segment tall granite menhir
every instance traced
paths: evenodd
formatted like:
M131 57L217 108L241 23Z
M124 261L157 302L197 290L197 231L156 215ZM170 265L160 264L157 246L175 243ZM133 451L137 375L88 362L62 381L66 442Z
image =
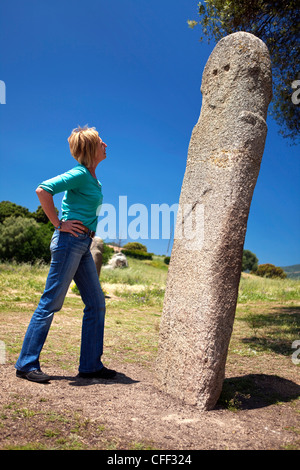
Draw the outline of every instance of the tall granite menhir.
M267 47L261 40L249 33L239 32L230 35L219 41L208 60L203 73L201 91L203 96L201 114L191 136L185 173L181 191L176 229L184 227L187 220L181 218L185 212L202 218L204 225L192 240L184 235L175 238L171 255L160 332L158 355L156 367L157 383L161 390L190 404L196 405L203 410L213 409L220 395L225 375L225 366L235 313L241 269L243 247L252 196L259 172L267 131L266 118L267 110L272 94L271 64Z

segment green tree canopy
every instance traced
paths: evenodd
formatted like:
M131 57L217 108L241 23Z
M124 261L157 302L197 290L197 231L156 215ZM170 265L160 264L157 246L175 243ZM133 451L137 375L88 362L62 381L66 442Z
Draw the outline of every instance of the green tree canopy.
M52 228L47 224L40 224L31 218L27 218L22 216L16 217L11 216L11 217L6 218L0 226L0 259L5 261L14 260L17 262L26 262L33 263L38 260L50 261L50 253L49 246L53 231L53 226Z
M242 267L242 271L256 271L258 267L258 259L254 253L253 253L249 250L243 250Z
M189 20L189 25L193 27L199 24L205 36L209 39L213 38L217 41L229 34L239 31L245 31L254 34L265 42L269 50L272 62L273 76L273 99L271 109L271 113L280 127L280 132L284 137L288 137L293 144L299 138L300 104L291 100L300 79L298 66L299 48L299 36L300 14L299 2L295 0L206 0L198 3L199 21ZM203 36L199 39L203 40Z
M266 263L268 264L263 264L258 266L258 268L255 272L256 275L263 277L275 279L276 278L284 279L287 277L285 271L284 273L283 269L272 264Z
M36 211L32 213L31 212L31 217L33 217L37 222L45 224L51 224L41 205L39 205ZM59 212L57 208L55 208L57 214L58 216Z
M25 207L21 206L9 201L0 201L0 223L3 223L5 219L12 216L17 217L22 216L20 217L34 218L37 222L45 224L51 224L40 204L35 212L31 212ZM58 215L59 213L58 208L55 208Z
M17 217L21 216L22 217L30 217L30 213L28 209L22 206L16 204L9 201L1 201L0 204L0 223L4 223L2 222L7 218L12 216Z
M147 252L147 247L144 245L138 242L129 242L123 246L123 249L130 250L135 250L140 251Z

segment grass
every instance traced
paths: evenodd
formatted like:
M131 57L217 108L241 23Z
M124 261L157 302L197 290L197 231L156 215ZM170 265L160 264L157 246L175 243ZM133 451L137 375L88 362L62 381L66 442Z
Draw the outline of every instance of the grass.
M152 261L145 261L130 259L128 268L113 270L102 269L101 282L107 294L106 341L106 349L108 357L114 357L122 352L122 358L126 361L136 361L151 362L151 355L156 353L160 317L162 310L168 266L163 261L163 257L155 256ZM293 341L299 337L300 291L300 280L275 280L246 275L242 275L240 283L235 323L230 348L232 354L240 356L251 356L267 353L288 356L292 354L291 346ZM20 348L26 326L43 290L49 266L42 264L23 264L5 263L0 265L1 339L6 345L6 352L13 361ZM61 367L69 368L77 355L83 305L80 296L70 295L66 299L62 311L57 314L51 328L55 330L55 334L49 336L47 351L43 353L46 362L54 357ZM66 332L69 328L69 341L61 348Z
M283 396L272 392L272 383L266 384L268 374L278 377L294 377L299 371L299 365L292 363L292 343L299 338L300 314L300 280L275 280L246 275L241 275L236 316L227 361L227 369L238 371L237 377L225 380L219 405L230 411L237 412L247 403L268 399L273 404L281 403ZM101 269L101 282L107 294L107 306L104 361L109 366L110 362L127 362L151 369L155 360L158 342L159 325L163 304L168 267L163 262L163 257L156 256L150 261L129 259L129 268L110 270ZM118 439L105 439L105 423L90 423L79 413L66 412L59 414L47 409L47 403L39 403L33 408L31 398L12 397L11 402L0 407L0 431L6 429L6 423L22 419L24 424L24 433L16 444L7 440L5 448L38 449L86 449L95 441L100 448L113 449L118 448ZM48 269L45 264L23 265L3 263L0 267L0 340L4 342L6 349L6 363L14 364L19 353L28 323L43 291ZM80 297L71 292L66 298L63 309L55 315L47 341L41 356L42 364L50 364L66 371L77 369L79 353L83 304ZM44 424L43 434L37 441L34 430L42 420ZM148 444L132 441L130 449L146 449ZM262 398L261 391L266 386L271 390L269 396ZM297 397L291 392L290 400L293 404ZM248 373L251 364L252 375Z
M283 302L295 300L299 302L300 294L300 280L286 279L282 280L278 279L271 279L248 275L244 274L241 279L239 289L238 303L244 303L264 301L265 302Z
M116 270L110 270L102 269L101 274L101 282L107 283L132 285L155 286L165 286L165 283L168 269L167 265L163 261L163 257L157 256L153 256L152 260L141 261L133 258L129 258L129 266L130 267Z

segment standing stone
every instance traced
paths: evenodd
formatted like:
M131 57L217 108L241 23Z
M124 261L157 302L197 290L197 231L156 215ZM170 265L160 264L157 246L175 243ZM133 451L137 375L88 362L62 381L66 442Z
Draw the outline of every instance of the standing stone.
M101 270L102 264L103 243L103 240L99 237L95 236L92 241L90 249L93 258L95 263L98 275L99 278Z
M175 237L170 262L161 324L157 362L157 383L161 390L190 404L196 405L203 410L213 409L220 395L225 375L225 367L236 307L241 269L243 248L251 200L259 172L267 131L266 118L267 110L272 94L271 63L267 47L261 40L249 33L239 32L223 38L215 47L204 69L201 90L203 97L201 113L198 122L193 130L189 147L187 162L180 198ZM202 223L192 240L185 232L178 237L178 227L184 230L187 225L186 211L193 218L193 227L197 226L196 219Z

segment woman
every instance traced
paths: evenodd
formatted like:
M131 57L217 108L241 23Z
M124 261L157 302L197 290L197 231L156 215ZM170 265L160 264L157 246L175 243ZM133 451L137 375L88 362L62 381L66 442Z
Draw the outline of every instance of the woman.
M40 370L39 357L45 341L53 318L53 314L61 309L70 283L74 279L85 305L82 325L81 346L79 368L79 376L86 378L113 378L117 373L103 366L102 362L105 309L105 299L100 284L95 264L89 249L96 229L97 221L97 212L103 200L101 184L96 177L95 171L98 164L106 158L106 145L101 139L95 128L79 128L72 131L68 140L71 153L78 162L76 167L65 173L41 183L36 191L42 207L55 229L50 245L51 255L51 262L44 292L29 324L24 340L21 352L15 367L17 377L23 378L37 382L47 382L51 377ZM52 196L65 190L62 202L62 220L58 219Z

